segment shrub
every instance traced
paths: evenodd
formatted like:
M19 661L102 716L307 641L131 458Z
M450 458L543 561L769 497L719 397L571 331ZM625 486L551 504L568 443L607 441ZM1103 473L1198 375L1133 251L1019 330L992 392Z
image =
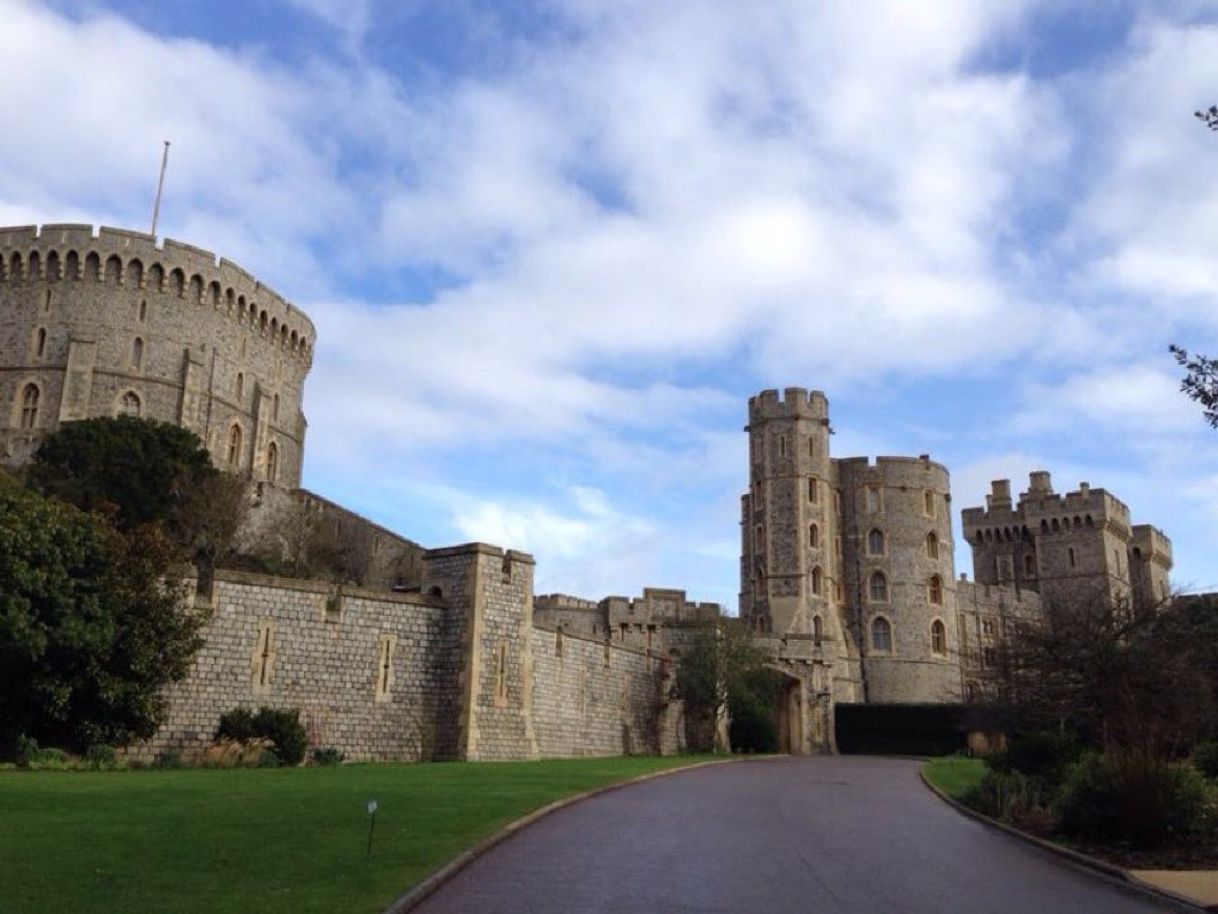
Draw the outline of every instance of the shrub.
M1066 780L1058 804L1059 828L1067 835L1098 842L1116 842L1147 849L1200 837L1212 827L1214 798L1204 778L1191 765L1167 762L1144 751L1126 751L1101 755L1087 755L1072 768Z
M1208 741L1197 744L1193 752L1193 764L1203 775L1212 780L1218 780L1218 741Z
M78 767L78 762L71 757L66 751L56 748L40 748L37 753L28 759L28 766L29 770L48 771L61 771L72 770Z
M966 792L961 799L964 804L988 816L1017 824L1023 822L1041 822L1047 818L1050 798L1042 781L1017 771L1001 771L989 770L980 783Z
M304 760L308 742L306 730L300 721L298 710L277 710L265 707L260 709L255 718L255 726L258 736L271 740L275 752L282 764L292 766L298 765Z
M228 739L244 742L260 739L269 740L280 763L284 765L295 766L304 760L308 742L307 733L299 718L299 709L284 710L262 707L255 714L244 708L238 708L222 715L217 732L217 739Z
M241 742L245 742L257 738L258 734L255 731L255 715L248 708L235 708L221 716L216 736L217 739L229 739Z
M1039 780L1049 788L1054 788L1062 782L1071 766L1081 755L1081 747L1073 734L1054 732L1035 732L1017 736L1010 739L1005 750L987 759L987 765L993 770L999 772L1017 772Z
M102 744L95 744L88 747L85 758L88 767L94 770L116 770L121 767L116 750L113 746Z
M276 768L281 767L281 759L273 749L264 749L260 755L258 761L258 768Z
M344 759L344 753L333 747L320 747L313 750L312 756L312 760L315 765L322 766L334 766L341 765Z

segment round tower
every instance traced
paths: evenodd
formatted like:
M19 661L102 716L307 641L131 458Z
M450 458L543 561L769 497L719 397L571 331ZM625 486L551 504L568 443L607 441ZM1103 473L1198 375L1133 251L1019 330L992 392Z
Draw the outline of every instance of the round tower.
M839 461L837 466L841 491L845 589L850 627L861 654L865 700L870 703L901 702L947 702L960 700L961 682L950 509L950 480L946 467L923 457L879 457L873 466L865 457Z
M125 413L176 423L197 433L220 468L249 475L253 480L292 487L299 485L306 424L301 407L304 382L311 363L315 329L307 316L236 265L198 248L168 239L160 247L151 235L104 227L96 233L88 225L49 225L41 227L0 228L0 462L16 466L28 460L42 438L66 421Z

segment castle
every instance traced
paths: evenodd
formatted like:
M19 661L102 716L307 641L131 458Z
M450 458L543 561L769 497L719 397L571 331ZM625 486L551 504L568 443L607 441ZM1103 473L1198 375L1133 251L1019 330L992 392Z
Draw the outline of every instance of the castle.
M480 543L429 550L299 487L306 426L301 399L317 335L308 317L239 267L191 245L118 229L49 225L0 229L0 405L0 461L17 467L64 421L124 413L173 422L198 433L218 466L251 480L254 528L274 531L288 508L301 505L368 545L368 573L359 587L221 571L197 601L211 616L190 676L170 688L168 721L136 754L197 747L210 741L220 714L240 704L301 708L312 744L337 746L351 759L495 759L675 751L683 745L682 708L668 698L668 684L688 631L723 614L718 605L689 602L682 590L645 588L640 599L534 595L532 557ZM996 645L1015 620L1036 618L1054 603L1093 597L1147 607L1167 596L1172 545L1157 528L1131 524L1127 506L1101 488L1054 494L1048 473L1036 472L1015 504L1008 480L995 481L985 506L963 511L964 536L973 550L974 583L955 575L949 472L928 457L831 457L828 401L821 392L789 387L749 399L749 487L741 502L740 610L786 683L773 708L784 750L796 753L835 751L834 710L838 704L955 703L975 697L990 675Z

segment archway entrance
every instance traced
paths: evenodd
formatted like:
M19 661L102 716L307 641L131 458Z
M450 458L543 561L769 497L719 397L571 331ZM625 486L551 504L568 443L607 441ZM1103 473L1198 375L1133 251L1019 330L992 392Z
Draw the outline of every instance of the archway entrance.
M779 676L777 699L775 705L776 726L780 752L796 755L808 754L808 748L806 739L803 691L801 680L784 673Z

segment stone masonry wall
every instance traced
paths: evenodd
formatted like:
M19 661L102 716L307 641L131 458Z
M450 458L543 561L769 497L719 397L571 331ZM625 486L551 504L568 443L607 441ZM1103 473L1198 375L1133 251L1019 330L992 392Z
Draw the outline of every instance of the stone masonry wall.
M671 755L684 747L683 722L679 709L660 700L668 688L668 661L635 649L535 628L532 632L532 652L534 672L533 724L541 757L585 756L662 753Z
M323 582L302 582L220 570L214 584L211 619L203 634L205 641L187 678L168 689L170 716L152 739L132 750L134 758L151 758L163 750L201 748L213 739L221 714L236 707L300 708L311 746L335 746L351 761L409 761L453 757L453 746L443 742L443 722L454 717L458 656L444 606L423 596L348 592L339 597Z

